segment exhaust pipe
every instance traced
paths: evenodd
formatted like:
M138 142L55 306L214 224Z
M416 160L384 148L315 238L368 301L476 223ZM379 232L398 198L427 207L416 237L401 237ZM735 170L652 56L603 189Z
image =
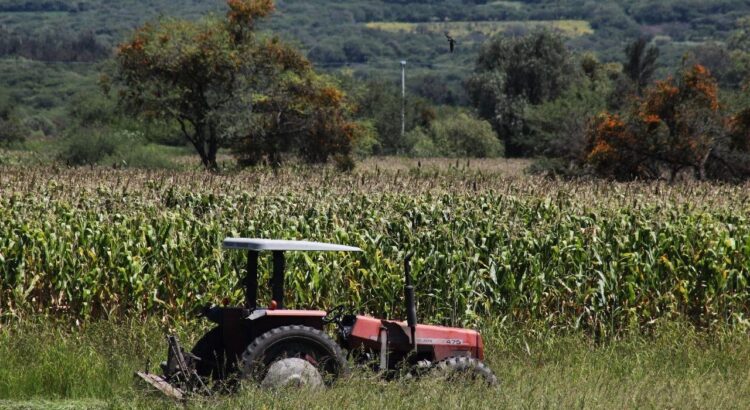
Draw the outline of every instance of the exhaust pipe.
M411 339L415 352L417 348L416 335L416 328L417 320L414 288L411 279L411 269L410 264L411 256L409 255L404 259L405 279L405 296L407 323L411 331Z

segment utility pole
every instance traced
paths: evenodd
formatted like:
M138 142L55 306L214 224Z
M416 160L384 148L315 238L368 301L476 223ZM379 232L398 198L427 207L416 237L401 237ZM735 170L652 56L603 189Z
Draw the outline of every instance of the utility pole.
M405 74L406 60L401 60L402 76L402 96L401 119L401 137L403 138L405 135Z

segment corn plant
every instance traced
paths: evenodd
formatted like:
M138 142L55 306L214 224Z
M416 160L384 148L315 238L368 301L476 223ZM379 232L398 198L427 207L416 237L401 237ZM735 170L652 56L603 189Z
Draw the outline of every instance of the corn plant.
M359 312L402 318L403 258L411 253L421 319L437 323L474 324L482 320L513 321L542 321L552 326L584 329L603 335L647 327L661 318L682 318L701 326L746 323L750 310L750 205L747 186L721 186L693 183L678 185L596 182L562 182L531 177L513 177L457 165L446 168L401 171L370 169L344 175L325 169L262 170L223 176L200 173L161 171L72 170L3 168L0 172L0 316L9 317L41 312L80 318L161 315L165 320L183 318L200 305L220 302L225 296L238 304L243 298L238 283L244 272L244 254L219 249L225 236L318 240L360 246L362 254L288 253L286 295L290 307L326 308L343 302ZM261 266L261 302L268 300L269 261Z

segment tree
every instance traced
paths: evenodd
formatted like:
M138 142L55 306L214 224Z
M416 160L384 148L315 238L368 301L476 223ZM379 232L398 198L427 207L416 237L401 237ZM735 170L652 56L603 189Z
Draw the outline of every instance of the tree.
M722 44L711 42L707 42L694 47L685 55L684 60L692 64L699 64L707 68L716 79L722 88L734 89L739 88L744 77L747 69L740 64L736 64L736 58L743 52L731 51Z
M588 85L588 80L573 85L559 98L534 107L527 112L527 120L530 131L533 136L533 149L536 154L563 159L569 162L578 162L586 143L586 135L591 117L602 111L606 104L604 91L598 88L593 88Z
M557 98L529 108L525 114L530 133L528 140L535 154L559 159L563 162L574 165L581 163L581 155L586 143L586 135L590 120L593 116L605 109L606 105L606 97L612 86L610 78L615 69L609 64L602 64L591 55L582 55L580 59L580 69L582 75L578 75L568 88Z
M9 146L24 141L25 138L28 131L19 118L16 111L13 107L8 98L2 98L0 101L0 146Z
M736 150L746 152L750 152L750 108L748 108L743 110L731 117L729 125L730 131L730 147Z
M252 21L271 13L272 7L269 2L251 1L247 2L229 1L230 9L226 21L208 20L198 23L175 20L165 20L155 24L147 24L137 30L130 40L120 46L117 53L119 71L117 80L126 87L120 93L121 100L129 111L151 117L177 122L184 136L195 148L206 168L213 169L217 168L216 157L219 147L225 138L226 121L238 118L228 114L237 94L248 88L243 73L252 69L248 65L255 62L256 41L252 33Z
M371 121L377 133L377 142L373 148L374 153L378 155L408 154L411 150L413 141L401 136L401 114L402 100L400 87L393 83L381 81L369 81L363 84L358 83L350 81L349 88L354 97L358 119ZM408 132L417 127L428 128L436 115L433 106L421 97L407 96L405 108L406 130Z
M657 83L645 91L644 97L635 104L626 118L616 114L604 113L595 118L591 127L587 148L587 160L599 174L621 179L644 178L659 178L666 170L672 180L681 169L692 168L700 179L706 178L706 165L714 149L722 139L724 121L719 113L718 88L715 80L704 66L696 65L683 72L678 80L671 78Z
M266 86L257 90L252 100L253 112L249 118L251 125L248 132L244 134L233 144L234 152L240 164L253 165L265 160L273 166L278 166L282 161L282 153L294 152L308 162L315 163L326 162L330 155L348 157L359 130L358 126L351 118L351 106L343 92L327 77L316 74L309 63L294 50L287 48L281 53L287 53L290 61L302 62L282 75L270 74L277 80L267 82Z
M272 0L229 0L226 19L209 18L199 22L168 20L147 24L136 31L132 38L119 47L117 55L118 69L117 82L124 86L120 93L122 105L130 112L177 123L185 139L192 144L207 169L217 169L216 156L221 146L251 147L253 154L249 154L242 163L254 163L258 155L270 155L275 165L281 159L277 154L288 149L289 144L303 142L310 145L303 137L322 139L320 124L311 120L313 112L336 111L343 116L342 106L326 106L336 101L307 98L316 91L307 88L312 82L296 80L314 78L309 61L298 52L275 38L264 39L255 35L258 20L269 15L275 9ZM348 147L339 133L329 133L337 142L326 142L325 146L346 154ZM332 151L327 148L324 153L305 156L309 160L325 160ZM322 104L318 111L303 104ZM297 138L283 138L287 134L295 134ZM309 113L295 116L288 113ZM341 127L350 125L338 122Z
M728 48L745 52L750 53L750 17L745 17L738 20L737 23L738 28L733 32L728 40Z
M657 67L657 62L659 55L659 49L655 46L648 46L648 41L644 38L639 38L625 48L626 61L624 62L623 69L624 74L631 80L635 88L636 94L640 96L651 80Z
M723 144L718 145L712 152L709 162L707 165L709 175L714 178L728 180L745 180L750 178L750 108L746 108L729 117L727 137Z
M524 140L528 137L528 128L523 114L527 106L537 105L557 98L567 87L574 71L570 55L561 38L548 31L538 31L527 36L515 38L507 38L501 35L493 37L482 49L476 62L474 75L467 81L467 91L481 118L488 120L493 126L494 130L505 143L507 153L511 156L527 155L532 152Z

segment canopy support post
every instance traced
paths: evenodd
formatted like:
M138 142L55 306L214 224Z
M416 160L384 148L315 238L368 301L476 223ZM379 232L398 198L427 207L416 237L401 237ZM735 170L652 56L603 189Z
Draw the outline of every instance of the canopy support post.
M284 304L283 300L284 296L284 275L285 263L283 251L273 251L273 267L272 290L272 298L276 303L276 307L279 309L284 309Z
M250 250L247 256L247 264L246 275L244 279L245 293L245 307L249 309L255 309L257 305L258 277L258 261L259 253L258 251Z

